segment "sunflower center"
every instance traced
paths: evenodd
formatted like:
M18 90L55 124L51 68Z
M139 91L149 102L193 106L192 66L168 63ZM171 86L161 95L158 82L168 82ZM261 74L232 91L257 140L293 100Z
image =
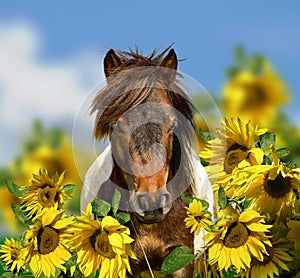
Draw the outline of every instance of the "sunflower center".
M194 216L194 218L199 224L201 222L202 218L202 216Z
M224 239L224 245L229 248L237 248L245 244L247 241L249 237L249 233L247 228L243 223L237 222L235 222L231 224L231 225L228 229Z
M11 253L11 260L14 261L17 259L18 255L17 251L16 250L12 250Z
M38 202L44 207L52 207L57 201L57 188L47 185L45 186L39 190L38 195Z
M249 110L253 108L254 107L262 106L262 104L265 104L267 100L267 98L265 90L260 84L249 84L245 86L245 92L247 92L246 98L244 103L243 107L245 110Z
M57 230L51 227L47 226L39 229L37 237L38 245L38 250L40 254L48 254L55 250L56 248L59 244L59 234Z
M101 230L99 229L94 233L90 239L91 244L96 252L102 256L108 258L108 259L112 259L115 258L116 255L112 249L112 247L109 241L107 233L105 230Z
M224 165L224 169L227 174L231 174L235 167L242 161L247 158L248 154L248 149L245 147L238 144L235 144L231 146L226 153L225 158Z
M285 178L280 174L273 180L267 180L264 185L264 188L268 195L274 198L278 199L283 197L288 193L291 191L292 187L291 183L290 178Z

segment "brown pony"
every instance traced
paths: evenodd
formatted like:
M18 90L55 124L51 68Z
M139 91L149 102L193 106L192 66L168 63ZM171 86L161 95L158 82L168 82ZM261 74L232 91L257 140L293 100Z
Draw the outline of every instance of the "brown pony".
M96 95L91 107L91 112L96 114L94 133L98 140L108 135L110 141L113 165L110 177L101 185L97 196L110 202L115 188L121 190L122 197L120 208L131 213L130 229L134 240L133 249L139 260L131 262L133 277L141 277L140 273L149 269L159 270L164 259L176 247L185 245L190 247L192 251L194 237L185 226L184 220L186 216L185 205L179 195L183 193L192 195L192 185L194 181L190 156L194 135L194 126L193 122L194 108L189 99L179 84L177 68L178 61L174 50L169 47L158 55L155 50L148 56L141 55L138 51L120 52L109 50L104 59L104 69L108 84ZM191 264L167 277L193 277L193 265Z

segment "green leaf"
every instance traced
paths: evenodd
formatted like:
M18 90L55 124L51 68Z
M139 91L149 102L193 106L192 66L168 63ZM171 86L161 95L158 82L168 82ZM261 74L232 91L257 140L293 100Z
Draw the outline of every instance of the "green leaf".
M184 267L190 263L194 260L195 256L187 246L181 246L176 248L165 258L165 259L162 264L160 272L163 274L167 275L172 273Z
M88 278L95 278L99 277L99 270L98 270L93 274L89 275ZM82 277L81 275L80 278Z
M13 203L12 202L11 207L17 219L22 223L28 226L32 225L33 224L32 220L29 219L24 213L22 209L18 204Z
M207 207L207 208L209 207L209 203L207 201L191 196L183 194L182 193L181 197L184 202L188 205L191 203L192 203L192 202L194 199L201 202L203 207Z
M218 203L221 209L225 209L227 205L227 198L225 190L220 186L218 192Z
M199 130L200 137L201 136L205 142L209 142L207 141L212 140L212 137L210 133L205 131L201 128Z
M10 169L5 167L1 168L0 169L0 187L3 183L3 185L6 184L7 180L11 179L12 178L12 174Z
M240 71L239 67L235 66L232 66L227 68L226 67L225 72L226 76L230 79L234 78Z
M4 273L4 269L2 265L2 260L0 260L0 275Z
M182 194L181 197L184 202L189 205L194 199L194 197L188 195Z
M209 165L209 162L206 161L200 157L200 160L203 167L205 167Z
M289 167L298 167L298 164L296 162L292 161L289 161L283 164Z
M0 276L3 278L16 278L15 274L14 274L11 272L5 272Z
M62 187L64 188L62 188L67 194L71 195L76 187L76 185L72 184L68 184Z
M23 196L24 192L24 190L21 190L19 186L15 184L10 180L7 180L6 183L8 189L10 193L19 198Z
M243 203L243 208L246 209L248 208L251 203L253 199L248 199L250 200L245 200Z
M65 264L64 262L64 266L67 268L71 268L69 267L74 266L77 264L77 254L73 255Z
M114 215L115 215L119 207L119 205L121 198L121 194L119 190L115 189L114 194L112 201L112 210Z
M245 62L245 56L246 58L245 54L244 49L242 45L237 45L234 50L234 54L236 61L239 66L243 66Z
M208 209L209 205L209 204L206 200L198 199L202 204L203 207L207 207Z
M23 273L22 274L22 278L34 278L34 277L33 273L29 272L25 272Z
M227 273L225 273L223 277L226 278L233 278L238 277L235 271L234 271L230 269L229 269Z
M257 74L261 72L264 59L264 58L261 54L255 53L257 54L253 54L248 60L247 63L249 68L252 72Z
M268 155L265 155L263 161L263 165L272 165L272 158L271 160L272 156L270 153L270 155L266 156Z
M270 150L270 145L273 145L275 148L276 140L276 133L274 132L267 132L259 136L259 140L260 144L262 150Z
M129 221L130 219L130 215L124 212L117 212L115 216L118 221L123 225Z
M276 151L276 152L279 158L282 158L287 156L290 155L291 151L289 148L281 148L277 150Z
M111 208L110 204L104 201L97 198L95 198L92 202L92 210L93 214L94 214L98 217L103 217L107 216L107 215Z
M290 228L286 228L281 226L273 226L271 232L271 233L273 236L272 240L276 241L277 240L281 238L286 238L287 235L290 230Z
M56 266L55 272L55 276L53 277L59 277L60 276L61 270L57 267Z

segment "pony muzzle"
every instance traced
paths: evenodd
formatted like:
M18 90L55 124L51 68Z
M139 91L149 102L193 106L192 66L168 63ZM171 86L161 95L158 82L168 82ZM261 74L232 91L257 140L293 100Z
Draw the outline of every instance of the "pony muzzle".
M172 201L171 194L166 190L158 190L151 192L133 192L131 195L131 206L138 220L144 223L149 224L155 223L163 220L165 216L170 210L172 205Z

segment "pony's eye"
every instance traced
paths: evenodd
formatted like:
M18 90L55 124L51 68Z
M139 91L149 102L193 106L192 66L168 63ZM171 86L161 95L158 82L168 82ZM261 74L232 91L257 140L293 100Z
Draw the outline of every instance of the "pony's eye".
M114 121L113 126L114 129L118 132L125 132L126 128L126 120L125 122L124 118L119 118L118 120Z
M178 125L178 123L177 119L173 119L170 124L169 126L169 130L173 131Z
M118 132L122 131L121 123L119 121L115 121L113 124L113 128L117 131L120 131Z

